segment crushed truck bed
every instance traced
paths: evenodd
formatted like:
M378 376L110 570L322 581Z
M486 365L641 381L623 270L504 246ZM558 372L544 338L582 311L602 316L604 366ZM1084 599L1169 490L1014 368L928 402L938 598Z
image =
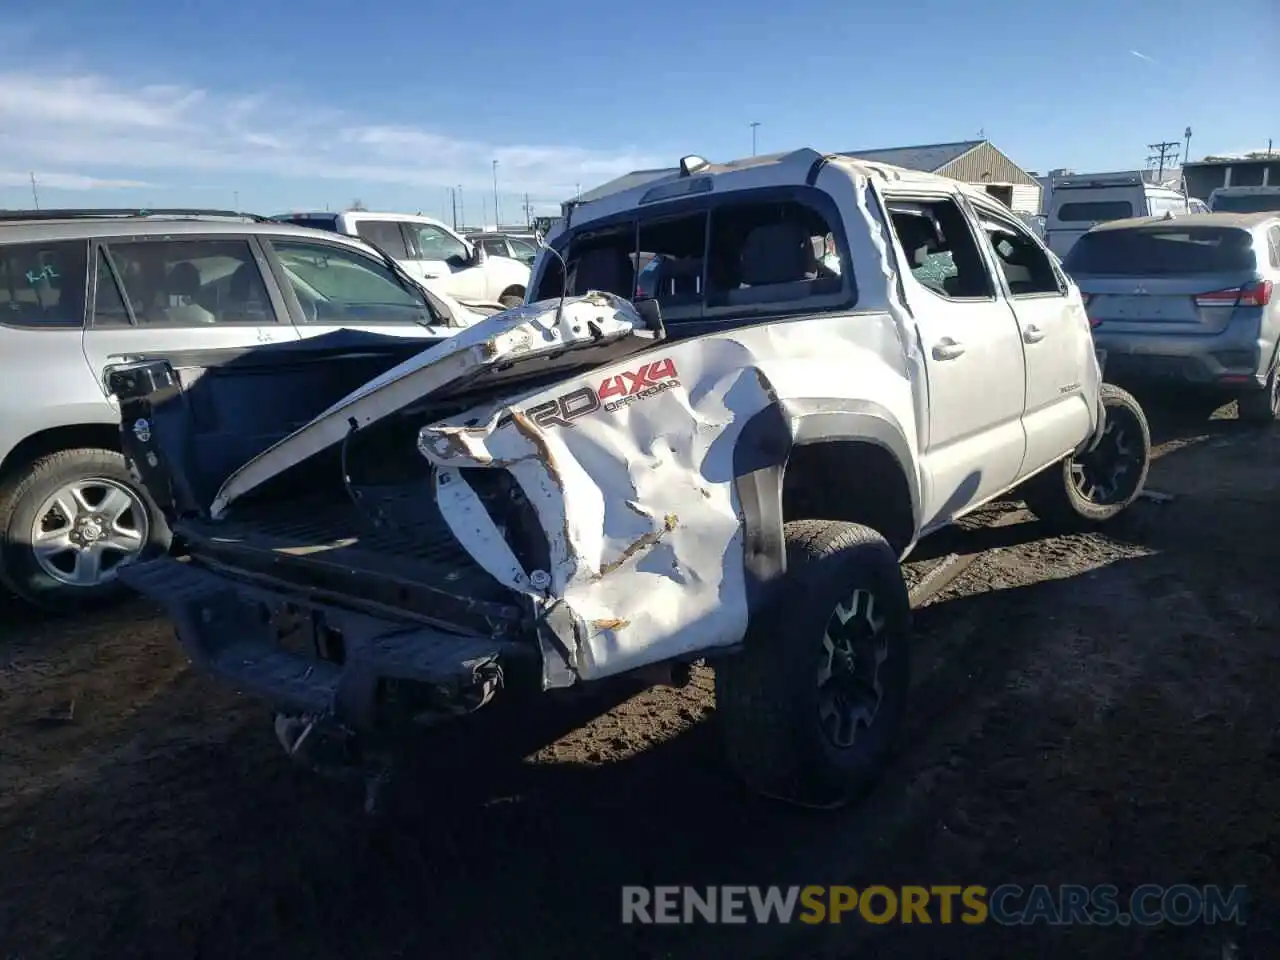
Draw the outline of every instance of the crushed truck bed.
M316 498L247 506L223 522L184 520L179 529L201 556L224 560L237 568L271 577L303 587L354 595L386 605L465 623L469 613L514 620L517 616L511 593L473 560L452 535L435 502L420 482L366 486L357 490L359 505L350 499Z

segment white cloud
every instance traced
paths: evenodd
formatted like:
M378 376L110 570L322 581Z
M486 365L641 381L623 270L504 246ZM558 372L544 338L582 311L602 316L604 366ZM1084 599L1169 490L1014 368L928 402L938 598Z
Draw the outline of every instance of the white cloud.
M1159 63L1156 59L1137 50L1132 49L1128 52L1133 56L1139 59L1152 63Z
M236 97L174 85L129 87L98 75L32 71L0 71L0 150L11 169L36 170L40 183L72 189L143 185L156 170L181 172L163 178L177 185L188 176L208 183L210 172L245 175L266 174L295 179L330 179L425 188L492 189L492 161L496 159L503 193L527 192L539 198L570 196L577 183L585 188L634 169L659 165L660 161L633 151L559 145L513 144L452 137L444 131L381 122L374 116L356 116L311 104L283 101L264 94ZM106 169L112 176L61 172ZM18 174L0 173L1 186Z
M156 185L142 181L122 179L103 179L76 173L32 171L18 172L0 170L0 187L12 187L29 188L31 184L31 177L34 172L38 187L67 190L89 190L151 187Z

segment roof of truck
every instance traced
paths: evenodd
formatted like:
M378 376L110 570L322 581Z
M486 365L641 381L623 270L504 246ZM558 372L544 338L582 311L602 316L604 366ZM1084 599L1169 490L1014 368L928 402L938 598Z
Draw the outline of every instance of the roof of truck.
M824 154L812 148L802 148L788 152L755 156L696 168L686 177L676 170L602 197L573 204L569 222L575 226L585 221L592 221L641 206L650 191L673 188L682 181L692 183L714 177L716 193L761 187L804 184L815 167L822 162L837 163L864 175L919 185L944 185L950 189L959 188L972 196L989 197L984 190L947 177L842 154Z

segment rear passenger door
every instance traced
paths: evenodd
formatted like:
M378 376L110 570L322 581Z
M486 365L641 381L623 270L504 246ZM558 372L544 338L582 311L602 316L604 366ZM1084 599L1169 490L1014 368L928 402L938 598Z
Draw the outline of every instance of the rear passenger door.
M928 383L928 432L921 461L928 480L923 524L926 532L945 524L969 508L1011 487L1019 473L1026 448L1022 422L1025 386L1023 351L1018 325L981 251L971 220L953 195L889 194L884 197L897 244L903 294L919 329Z
M278 291L267 279L266 263L255 237L230 235L127 237L97 241L90 248L89 299L88 322L82 338L84 356L105 396L104 371L112 364L145 357L167 359L176 368L204 368L231 361L246 350L263 344L296 341L299 335L289 320Z
M1092 400L1098 393L1091 332L1081 299L1070 295L1066 276L1021 222L993 205L976 199L973 203L982 228L984 253L992 263L1002 292L1013 309L1024 350L1026 367L1026 395L1022 414L1027 446L1023 474L1031 473L1071 452L1089 434L1093 420Z

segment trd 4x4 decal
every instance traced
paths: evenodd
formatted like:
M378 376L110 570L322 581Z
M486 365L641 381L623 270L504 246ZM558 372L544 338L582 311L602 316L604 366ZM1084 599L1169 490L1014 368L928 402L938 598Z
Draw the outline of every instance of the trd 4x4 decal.
M574 421L603 409L607 412L613 412L634 403L678 386L680 382L673 359L664 358L642 365L638 369L605 378L597 389L585 386L569 391L555 399L535 406L528 411L530 418L540 427L560 426L571 427Z

